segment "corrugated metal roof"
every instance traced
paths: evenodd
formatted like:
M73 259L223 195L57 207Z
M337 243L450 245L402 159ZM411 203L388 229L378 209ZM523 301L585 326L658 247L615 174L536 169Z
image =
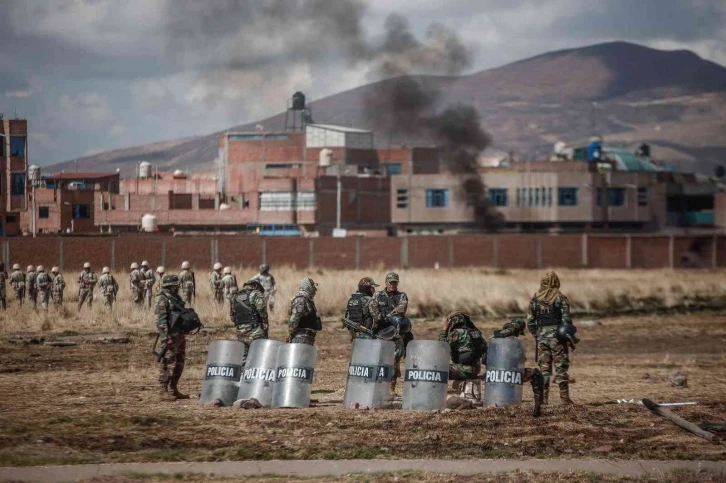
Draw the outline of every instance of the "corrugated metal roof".
M43 175L44 179L63 180L71 180L94 179L101 179L114 177L118 177L120 174L115 172L111 173L87 172L79 172L77 173L55 173L48 175Z
M364 130L360 129L341 126L334 125L318 124L308 124L309 127L314 127L329 130L337 131L341 132L360 133L371 133L371 131Z
M647 160L639 157L629 151L622 149L618 149L604 148L603 151L613 156L618 164L619 170L628 171L642 171L651 172L660 171L654 164Z

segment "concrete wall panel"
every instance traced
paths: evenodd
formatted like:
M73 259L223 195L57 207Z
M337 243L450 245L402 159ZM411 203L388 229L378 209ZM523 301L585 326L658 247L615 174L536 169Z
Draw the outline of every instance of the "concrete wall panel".
M178 274L181 270L181 265L183 261L188 261L196 271L211 270L211 246L212 238L206 237L193 238L191 237L165 238L165 266L168 273L173 273Z
M70 273L76 273L81 271L83 263L87 262L91 263L92 269L97 275L101 275L101 270L103 266L110 266L111 258L111 244L112 238L67 238L63 237L63 251L64 271ZM58 238L53 237L56 246Z
M441 267L450 267L449 241L448 238L438 237L424 238L410 237L408 240L409 253L408 258L410 267L427 268L433 268L436 262Z
M674 238L674 250L673 259L675 268L712 268L712 250L713 238L710 236L692 237L687 236Z

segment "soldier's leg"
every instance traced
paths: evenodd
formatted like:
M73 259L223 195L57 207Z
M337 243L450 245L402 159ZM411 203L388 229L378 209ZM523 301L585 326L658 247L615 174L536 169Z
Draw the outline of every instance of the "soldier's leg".
M41 293L41 305L42 309L46 311L48 310L49 294L48 292L45 292Z
M79 293L78 298L77 309L80 311L85 301L85 299L87 295L87 291L83 290L82 289Z
M6 294L4 293L2 293L0 297L0 305L2 306L2 310L6 310L7 307L6 302Z
M268 302L268 310L270 313L274 313L275 307L275 295L273 294L272 293L269 297Z
M543 377L543 404L547 404L548 400L549 388L552 371L552 352L549 343L550 339L546 338L541 338L538 342L539 360L537 361L539 369Z
M401 360L403 357L405 350L403 339L400 337L396 337L393 341L395 345L394 373L390 383L390 397L394 397L398 379L401 377Z
M113 308L113 295L106 295L105 293L104 298L104 304L106 311L110 312Z
M94 299L93 291L89 289L87 293L87 297L86 298L89 309L93 308L92 307L93 297Z
M544 392L544 387L543 376L541 372L538 368L526 368L524 372L524 382L530 382L532 387L534 403L533 417L538 417L541 413L541 405L543 404Z
M300 343L309 345L314 346L315 337L317 332L311 330L311 331L306 330L302 329L304 330L299 330L294 333L291 339L291 343Z
M37 308L37 295L32 293L30 293L29 296L30 307L34 310L38 309Z
M558 342L556 342L553 348L553 361L555 373L555 381L559 387L561 401L565 404L573 404L569 394L569 375L568 371L570 366L569 352L567 348Z
M176 334L172 336L172 345L174 348L174 352L173 367L171 368L170 387L174 397L177 399L189 399L188 395L181 393L178 389L178 383L183 372L185 364L185 354L186 340L184 334Z

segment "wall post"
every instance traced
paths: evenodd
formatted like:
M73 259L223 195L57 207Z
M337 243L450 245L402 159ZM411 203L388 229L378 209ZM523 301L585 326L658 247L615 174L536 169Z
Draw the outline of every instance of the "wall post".
M448 250L449 268L453 268L455 264L454 244L454 240L453 237L448 237Z
M581 262L583 267L587 267L589 266L588 259L588 246L589 242L588 235L583 233L582 238L582 258Z
M314 268L314 261L315 263L314 256L314 240L315 239L311 238L309 240L309 244L308 248L309 252L309 268Z
M166 239L162 239L161 252L161 262L160 264L166 268Z
M675 238L673 234L672 233L669 237L669 267L670 269L674 269L674 262L675 242Z
M632 236L627 234L626 239L626 268L630 269L633 267L632 262Z
M62 236L59 240L59 245L58 249L59 253L59 259L58 261L59 265L59 270L62 272L64 268L63 244L63 239Z
M499 236L494 234L493 239L493 264L495 268L499 268Z
M408 268L409 264L409 248L408 237L401 237L401 266L404 268Z
M360 237L356 237L355 242L355 269L360 269L361 244L361 239Z
M536 264L538 269L542 269L542 240L540 236L537 236L536 241Z
M111 239L110 253L111 251L110 260L110 267L112 271L115 271L116 267L115 258L115 239Z

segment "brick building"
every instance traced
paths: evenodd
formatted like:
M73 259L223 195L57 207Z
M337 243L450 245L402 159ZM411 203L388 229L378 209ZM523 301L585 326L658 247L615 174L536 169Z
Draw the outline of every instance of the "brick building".
M0 159L2 159L2 176L0 176L0 196L2 200L0 204L0 235L18 235L21 231L20 216L26 210L27 204L26 192L27 182L27 121L19 119L0 119L0 136L3 140L0 144Z

